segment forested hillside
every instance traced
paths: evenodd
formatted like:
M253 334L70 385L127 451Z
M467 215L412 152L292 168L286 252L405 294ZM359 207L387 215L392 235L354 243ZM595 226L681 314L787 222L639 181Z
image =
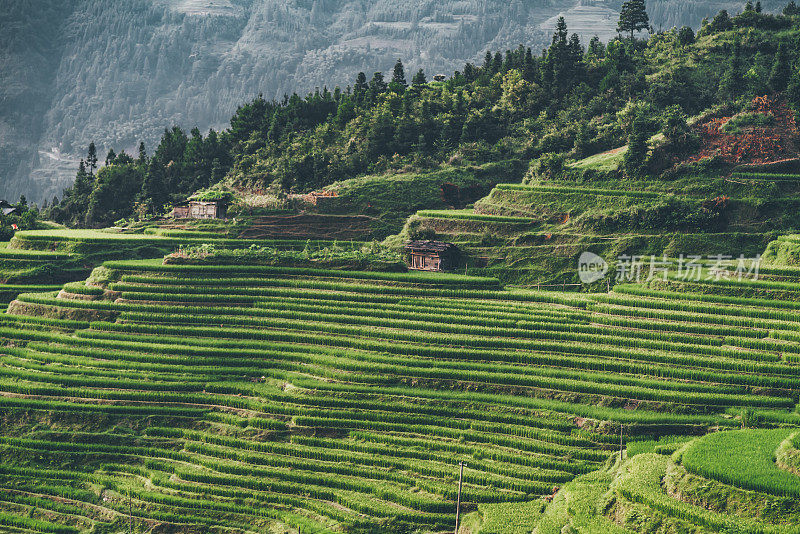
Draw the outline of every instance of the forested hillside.
M0 14L3 30L0 36L0 196L16 198L22 193L37 201L57 195L71 182L80 157L90 141L96 141L103 154L108 149L135 151L140 140L153 147L165 127L224 127L238 105L261 94L268 100L297 92L302 95L316 87L352 84L357 72L389 71L399 57L412 73L422 66L429 75L461 69L467 60L479 64L486 49L503 51L523 43L537 54L549 44L553 18L562 12L586 44L594 33L612 32L621 1L587 2L587 8L605 9L603 19L586 21L585 12L570 10L578 3L571 0L501 1L496 0L388 2L300 0L292 2L269 0L126 0L115 2L36 0L8 0ZM692 24L699 28L701 18L724 8L739 10L738 2L720 2L660 0L649 7L655 29ZM777 9L780 2L766 0L764 10Z
M430 72L407 70L400 61L386 75L358 73L346 86L273 100L261 97L239 107L226 130L203 137L200 131L167 130L152 158L142 151L136 161L126 154L111 153L95 179L92 167L49 214L61 223L95 226L109 225L119 218L161 213L170 202L182 200L197 189L213 185L226 174L228 183L252 190L272 189L276 194L312 191L352 177L415 173L424 175L452 168L455 176L477 166L507 162L523 171L496 177L496 181L520 181L527 165L529 178L559 175L578 159L631 143L621 173L610 177L656 175L718 155L718 149L703 144L696 121L723 111L743 115L726 127L748 128L752 122L776 120L751 109L753 97L774 94L783 116L800 102L800 82L795 65L798 59L798 15L793 3L780 15L767 14L751 4L739 14L718 13L696 33L688 26L656 34L648 39L617 39L606 45L596 39L584 44L560 18L548 48L540 55L525 47L486 54L478 64L468 62L443 82L430 82ZM777 159L797 155L793 140L787 138L769 154ZM747 136L725 141L726 146L746 148ZM793 129L784 117L777 130ZM647 24L630 28L635 38ZM654 136L654 148L650 152L647 141Z

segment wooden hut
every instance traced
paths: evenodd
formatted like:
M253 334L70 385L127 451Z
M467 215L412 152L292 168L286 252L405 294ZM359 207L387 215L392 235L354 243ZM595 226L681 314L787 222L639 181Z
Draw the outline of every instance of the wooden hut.
M227 202L221 200L207 201L200 201L194 200L189 202L189 218L198 219L218 219L225 218L227 209Z
M454 244L445 242L435 241L411 241L404 247L410 256L410 261L409 268L413 270L442 271L451 269L455 267L458 257L458 249Z
M173 206L171 217L174 219L183 219L189 217L189 207L188 203L184 203Z

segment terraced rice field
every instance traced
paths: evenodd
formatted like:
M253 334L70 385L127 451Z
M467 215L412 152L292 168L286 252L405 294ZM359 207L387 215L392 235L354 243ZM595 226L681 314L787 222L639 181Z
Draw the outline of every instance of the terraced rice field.
M162 265L159 260L109 261L92 279L104 287L70 283L61 293L21 294L2 318L0 334L6 344L0 367L0 409L4 426L0 443L0 526L54 532L119 529L132 522L136 529L254 532L280 525L292 532L326 532L357 525L441 531L453 525L459 461L466 461L463 511L480 510L487 516L517 513L576 477L598 469L618 448L620 424L625 441L667 434L703 434L710 428L735 428L745 406L762 421L795 424L800 378L799 322L789 300L712 300L700 293L684 293L682 299L625 286L605 296L501 289L495 279L449 275L346 272L262 266Z

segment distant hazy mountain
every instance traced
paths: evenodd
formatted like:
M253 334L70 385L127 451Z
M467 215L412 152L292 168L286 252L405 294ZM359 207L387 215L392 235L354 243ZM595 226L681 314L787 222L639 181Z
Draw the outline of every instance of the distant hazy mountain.
M398 58L402 58L409 73L423 67L429 75L461 69L466 61L480 62L486 50L504 50L522 43L538 52L549 43L556 16L565 14L569 27L586 41L594 35L607 39L614 37L620 1L504 0L194 0L3 0L0 10L0 162L0 197L16 198L22 193L37 201L57 195L73 179L78 159L91 140L111 140L108 147L99 147L101 160L109 147L134 151L141 139L152 148L165 127L177 124L187 128L224 127L237 105L260 94L280 99L285 93L310 91L321 84L347 86L358 72L388 71ZM649 7L655 29L687 24L698 25L701 18L724 8L739 12L741 3L694 0L650 0ZM765 8L776 8L780 2L765 2Z

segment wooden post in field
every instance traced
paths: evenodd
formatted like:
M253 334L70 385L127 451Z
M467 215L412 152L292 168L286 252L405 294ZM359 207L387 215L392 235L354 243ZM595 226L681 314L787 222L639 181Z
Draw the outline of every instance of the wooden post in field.
M132 534L132 504L130 490L128 487L129 514L129 534Z
M462 489L463 475L463 471L465 464L462 460L459 464L460 468L459 479L459 483L457 501L456 513L455 534L458 534L460 518L460 508Z

